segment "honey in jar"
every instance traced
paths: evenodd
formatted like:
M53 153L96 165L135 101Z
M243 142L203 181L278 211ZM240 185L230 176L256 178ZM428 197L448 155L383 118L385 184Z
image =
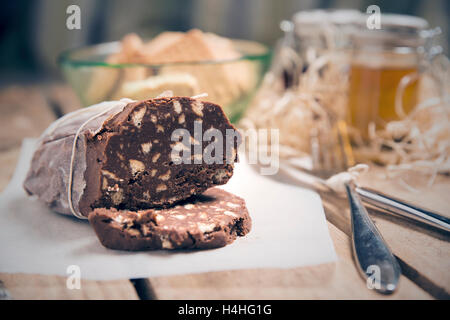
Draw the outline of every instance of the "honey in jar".
M382 30L368 30L363 27L353 35L353 43L349 75L347 118L348 125L355 130L363 140L368 141L368 128L371 123L375 124L377 129L382 129L388 122L400 119L407 114L417 105L420 83L418 75L420 71L420 54L424 41L419 32L427 27L426 21L415 17L392 15L382 15Z
M399 120L401 116L396 109L396 97L402 80L416 77L418 71L416 66L394 65L374 65L359 63L353 63L350 67L350 74L348 94L348 120L351 126L359 131L363 138L367 138L367 133L368 127L371 122L375 124L377 129L383 128L387 122ZM401 96L403 112L407 114L414 108L418 101L419 81L414 79L405 87Z

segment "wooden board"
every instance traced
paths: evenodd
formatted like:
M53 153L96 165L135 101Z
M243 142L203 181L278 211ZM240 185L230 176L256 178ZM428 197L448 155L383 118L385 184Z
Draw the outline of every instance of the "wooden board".
M366 288L364 280L360 278L351 256L349 211L345 200L324 194L323 198L330 231L339 259L336 264L331 264L284 270L266 269L231 271L146 279L133 282L141 298L181 299L185 298L200 299L222 298L319 299L333 298L340 299L348 298L365 299L427 299L433 297L448 298L449 239L445 236L395 218L373 213L372 216L383 235L401 261L402 268L406 277L402 277L399 289L393 296L383 296ZM15 103L6 104L6 108L10 108L11 115L0 130L1 141L0 148L0 192L4 188L12 175L19 154L21 138L31 135L36 136L60 113L64 113L77 107L76 97L64 86L56 85L44 88L15 88L15 94L23 95L30 91L26 104L20 99L8 97ZM64 277L15 274L0 274L0 281L13 298L21 298L102 299L106 298L133 299L137 298L136 291L129 280L99 282L101 281L83 281L82 292L67 290ZM407 197L408 195L421 204L440 211L447 209L449 204L447 198L450 178L443 178L429 190L418 195L402 194L398 187L393 188L377 182L379 187ZM20 130L6 122L19 123L14 117L34 119L37 123L29 130ZM369 177L372 188L374 179ZM2 97L5 92L0 92L0 103ZM2 292L0 283L0 298Z
M158 299L204 299L336 299L428 299L432 298L429 294L422 290L411 281L402 276L399 287L397 292L390 296L383 296L367 288L365 282L359 275L354 263L353 264L349 237L330 223L328 223L331 236L339 258L338 263L291 269L260 269L228 271L166 277L149 278L149 282Z
M68 289L66 285L66 278L57 276L36 275L24 274L10 274L0 273L0 279L3 283L4 287L7 291L10 299L21 299L44 300L48 299L55 300L72 300L77 299L108 300L112 299L125 300L134 300L139 298L131 282L127 280L107 281L101 281L81 280L80 289Z
M0 91L0 109L2 113L0 120L0 150L3 151L13 147L20 146L21 142L24 137L38 137L42 132L50 123L56 119L55 115L48 106L47 101L42 91L36 87L21 87L13 86Z
M0 151L0 167L1 169L0 174L0 192L2 192L12 177L20 154L20 147L16 146L7 150Z
M23 138L31 136L38 136L56 117L48 105L42 90L36 87L26 88L11 87L0 93L0 102L1 110L8 110L8 117L1 122L0 133L1 140L0 149L0 192L6 187L13 174L20 152L20 145ZM10 274L0 273L0 300L9 298L16 299L137 299L138 295L131 282L127 279L115 281L82 281L80 290L69 290L66 286L66 281L64 277L22 274ZM22 130L22 121L14 119L32 119L32 127L27 130Z
M400 259L403 273L424 289L437 298L450 298L450 290L450 252L449 235L426 228L407 220L369 210L371 217L396 256ZM361 180L361 185L370 187L419 205L444 213L450 204L448 199L450 179L441 175L431 187L421 190L419 195L410 194L391 181L382 179L378 170L366 175ZM341 199L322 192L322 197L328 220L349 236L351 232L350 215L346 198Z
M403 270L421 286L438 298L450 298L450 233L439 232L428 227L401 218L372 211L372 217L378 227L396 255L401 259ZM450 218L450 177L439 175L431 186L426 185L426 180L415 172L409 179L416 190L412 191L406 188L398 180L388 179L379 172L384 170L375 168L372 172L361 178L361 185L370 186L378 190L405 200L413 204L431 209Z
M49 105L54 112L58 114L66 114L75 110L81 108L81 104L78 98L73 90L69 87L65 85L56 83L47 86L44 90L45 90L48 102Z

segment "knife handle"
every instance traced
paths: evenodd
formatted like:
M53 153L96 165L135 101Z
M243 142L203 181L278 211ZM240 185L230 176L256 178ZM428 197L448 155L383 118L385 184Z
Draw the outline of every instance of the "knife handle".
M430 210L413 205L371 189L359 187L355 187L356 191L364 202L384 211L422 223L450 233L450 219Z
M353 249L358 268L362 276L367 280L369 277L375 281L373 288L379 292L385 294L391 294L396 290L401 272L399 264L373 223L355 190L353 183L346 183L345 185L351 211L352 232L353 234L352 239Z

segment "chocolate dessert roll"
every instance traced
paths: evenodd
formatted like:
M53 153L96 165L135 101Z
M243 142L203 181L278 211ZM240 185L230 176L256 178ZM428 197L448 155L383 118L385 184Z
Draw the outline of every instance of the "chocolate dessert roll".
M168 207L179 201L201 193L210 187L226 183L232 175L240 138L239 134L229 121L220 106L186 97L171 97L139 101L123 100L103 103L73 112L58 120L47 129L41 137L34 155L24 186L27 193L35 195L55 211L85 218L95 208L113 208L135 210L159 207ZM222 155L217 149L211 153L214 157L214 162L206 161L204 157L212 141L222 147ZM213 129L222 134L223 140L202 139ZM189 146L184 140L184 136L173 135L180 129L189 134ZM231 140L225 139L226 135L234 135Z
M94 209L89 216L89 220L102 244L107 248L114 249L135 251L139 250L174 249L206 249L222 247L233 242L237 237L246 235L251 230L251 220L243 199L218 188L211 188L204 193L172 207L164 209L152 209L136 211L99 208Z

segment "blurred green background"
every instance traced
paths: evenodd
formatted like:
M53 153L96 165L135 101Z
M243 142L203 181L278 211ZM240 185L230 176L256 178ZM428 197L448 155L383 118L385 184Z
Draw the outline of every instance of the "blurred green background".
M272 46L280 35L279 22L284 19L289 19L296 11L317 8L350 8L365 11L370 4L378 4L383 12L417 15L426 18L432 26L440 26L443 31L441 42L448 54L450 1L444 0L421 1L417 0L378 1L370 0L287 0L281 1L267 0L92 0L18 0L2 2L0 14L0 85L16 82L31 82L61 78L55 59L62 50L100 42L117 40L129 32L135 32L144 37L150 37L164 30L177 30L184 31L195 27L229 37L255 40ZM67 30L66 25L66 8L72 4L77 4L81 10L81 30Z

